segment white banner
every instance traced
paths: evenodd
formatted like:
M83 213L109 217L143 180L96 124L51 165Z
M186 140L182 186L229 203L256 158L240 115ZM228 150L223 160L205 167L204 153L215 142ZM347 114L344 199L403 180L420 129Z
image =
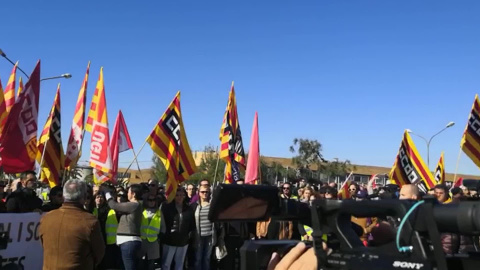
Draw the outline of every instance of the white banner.
M39 230L39 223L42 216L38 213L26 213L24 214L0 214L0 232L8 232L9 238L7 248L0 251L0 268L10 263L16 264L25 269L31 270L42 269L43 263L43 250L40 239Z

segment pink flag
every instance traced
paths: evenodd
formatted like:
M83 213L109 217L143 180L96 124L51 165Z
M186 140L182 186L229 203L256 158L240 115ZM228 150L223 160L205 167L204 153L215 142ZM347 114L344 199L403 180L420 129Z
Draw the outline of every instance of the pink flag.
M117 117L113 132L112 138L110 143L110 147L112 155L112 172L114 181L116 182L116 179L118 167L118 161L119 153L126 151L133 148L133 147L128 131L122 112L120 110Z
M251 137L246 170L245 177L245 184L258 184L260 180L261 176L260 171L260 150L259 145L258 122L258 112L256 112L253 124Z

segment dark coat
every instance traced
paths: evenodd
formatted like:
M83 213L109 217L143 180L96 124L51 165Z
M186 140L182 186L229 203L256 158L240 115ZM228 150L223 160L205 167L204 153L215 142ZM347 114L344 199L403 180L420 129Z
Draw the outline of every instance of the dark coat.
M166 204L162 206L162 212L165 223L165 233L163 236L163 243L167 245L180 247L188 244L191 234L195 229L195 225L194 214L192 208L185 204L183 206L181 216L178 212L175 205L174 200L172 203Z
M43 202L42 201L33 190L25 188L23 189L17 190L13 192L7 197L6 204L6 208L7 212L12 213L21 213L32 212L37 209L41 210Z

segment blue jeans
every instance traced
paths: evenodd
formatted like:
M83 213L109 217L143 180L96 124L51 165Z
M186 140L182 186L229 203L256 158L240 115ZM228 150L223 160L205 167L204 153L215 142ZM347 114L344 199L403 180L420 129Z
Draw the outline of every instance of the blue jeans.
M142 241L129 241L120 245L120 246L122 257L123 262L125 270L137 270L138 265L140 260L140 253L142 245Z
M210 268L210 263L212 248L212 236L201 236L197 245L196 255L195 268L197 270L209 270Z

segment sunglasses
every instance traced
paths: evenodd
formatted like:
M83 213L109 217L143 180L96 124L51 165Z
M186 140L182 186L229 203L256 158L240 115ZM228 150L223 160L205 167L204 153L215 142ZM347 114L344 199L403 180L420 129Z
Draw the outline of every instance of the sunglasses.
M287 187L283 187L284 190L289 190L291 188Z
M210 192L208 191L200 191L201 194L208 194Z

